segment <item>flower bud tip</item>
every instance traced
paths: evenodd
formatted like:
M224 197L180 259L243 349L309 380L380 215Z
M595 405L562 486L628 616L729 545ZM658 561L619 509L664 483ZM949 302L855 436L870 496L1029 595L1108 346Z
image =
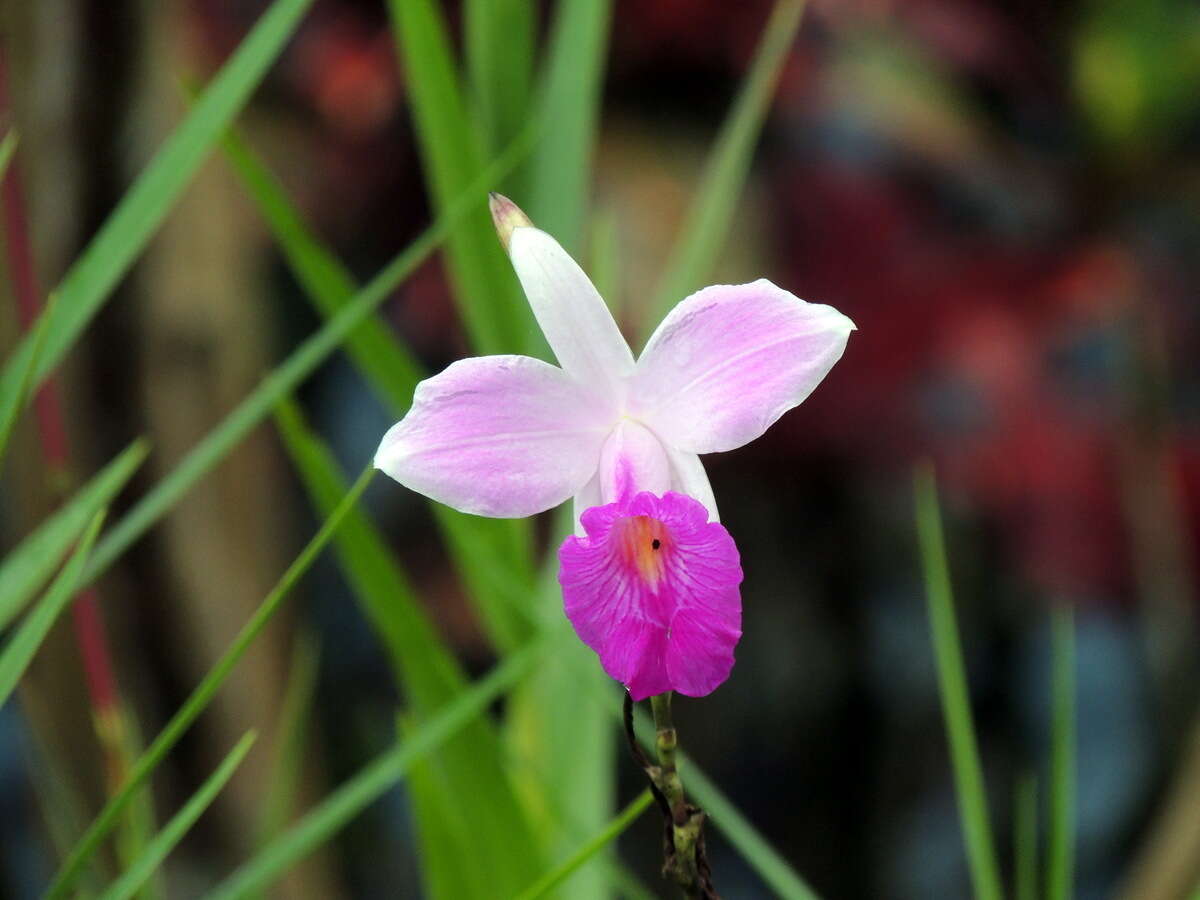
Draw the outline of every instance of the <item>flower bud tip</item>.
M493 191L489 196L489 207L499 239L507 253L513 231L520 227L532 227L532 222L519 207L509 199Z

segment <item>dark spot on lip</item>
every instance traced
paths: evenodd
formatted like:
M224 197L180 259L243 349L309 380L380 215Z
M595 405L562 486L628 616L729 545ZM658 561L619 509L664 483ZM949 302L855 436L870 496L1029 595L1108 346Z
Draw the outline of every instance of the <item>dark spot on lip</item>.
M661 547L661 541L656 538L652 540L652 549L657 550Z

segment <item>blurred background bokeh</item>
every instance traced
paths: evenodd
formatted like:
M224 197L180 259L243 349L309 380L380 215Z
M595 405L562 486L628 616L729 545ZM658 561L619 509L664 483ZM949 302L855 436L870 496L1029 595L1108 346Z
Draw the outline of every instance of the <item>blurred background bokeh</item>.
M732 679L709 698L677 705L683 744L823 897L944 898L970 895L912 525L912 463L928 456L939 475L972 697L1003 866L1009 866L1015 790L1028 773L1046 779L1050 607L1075 606L1078 700L1077 897L1180 898L1200 875L1200 744L1196 564L1200 516L1200 9L1186 0L809 0L712 281L739 282L765 276L806 299L835 305L859 324L843 359L811 398L748 448L706 459L725 522L743 551L745 630ZM143 491L319 323L225 159L214 156L65 366L58 382L71 469L90 474L140 433L155 451L127 493ZM2 5L4 116L21 127L20 198L4 193L6 227L21 201L37 282L53 285L182 113L186 84L209 77L265 8L264 0L46 0ZM766 0L616 0L612 11L587 232L617 242L614 306L631 336L643 333L647 301L771 9ZM319 0L238 123L326 242L364 282L431 220L405 84L381 1ZM144 734L153 734L221 651L317 524L273 430L263 427L98 584L120 686ZM273 735L298 634L319 643L318 690L301 793L318 798L390 741L396 695L385 657L332 560L324 560L158 777L160 804L177 806L246 726ZM0 722L0 895L34 897L55 866L45 800L86 823L106 788L71 623L63 622ZM418 896L416 854L402 785L326 847L278 895L328 898ZM381 478L367 498L441 629L474 673L494 660L420 498ZM269 752L256 754L170 862L172 896L193 896L252 846ZM334 356L298 396L349 472L366 462L391 419L344 357ZM469 353L440 259L432 258L381 309L431 372ZM18 430L3 480L4 547L11 546L52 505L58 475L32 418ZM719 886L728 898L769 896L718 834L710 851ZM657 888L658 829L649 816L621 838L622 855ZM10 348L21 325L10 253L0 291L3 346ZM639 772L619 755L619 796L639 790ZM460 9L443 4L457 34Z

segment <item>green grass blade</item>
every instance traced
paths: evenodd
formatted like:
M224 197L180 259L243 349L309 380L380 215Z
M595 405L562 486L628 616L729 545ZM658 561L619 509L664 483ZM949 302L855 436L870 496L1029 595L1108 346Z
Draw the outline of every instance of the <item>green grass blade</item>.
M652 802L653 798L648 788L625 808L605 829L594 836L561 864L541 878L518 896L518 900L536 900L545 896L565 881L578 869L605 848L631 825Z
M258 846L263 845L282 830L296 811L295 804L305 762L305 744L313 714L320 664L320 643L316 633L303 627L294 637L285 693L280 711L275 756L264 796L258 830Z
M432 754L457 732L485 711L488 705L510 688L544 658L549 643L545 638L537 638L527 646L510 655L486 676L462 694L451 704L417 728L404 740L370 764L333 792L283 835L242 865L208 895L208 900L229 900L247 896L267 888L291 867L331 837L404 776L416 762Z
M536 30L536 5L530 0L466 0L463 7L465 49L472 104L481 129L485 147L492 152L503 146L520 131L529 110Z
M406 82L428 190L435 208L441 210L481 171L483 142L469 120L443 19L433 0L388 0ZM547 350L496 235L487 206L482 200L448 237L446 244L448 269L459 311L474 349L481 354L530 353L546 357Z
M1046 895L1049 900L1066 900L1073 896L1074 875L1075 755L1075 664L1073 612L1066 606L1054 610L1052 628L1052 737L1051 754L1050 815L1048 841Z
M148 445L141 439L131 444L99 473L10 552L0 563L0 630L8 625L59 564L67 551L101 507L108 505L129 480L147 455Z
M804 7L803 0L779 0L775 6L755 55L750 71L722 128L709 158L683 228L641 324L646 337L671 307L700 286L707 276L735 219L735 205L744 185L755 147L768 111L779 72L795 37Z
M26 406L30 397L34 371L43 350L49 329L51 311L55 303L55 295L51 295L47 303L45 312L34 326L33 348L28 358L27 364L21 374L17 390L0 396L0 461L3 460L11 434L20 415ZM0 157L4 146L0 145ZM0 178L2 178L2 168L0 168Z
M250 730L234 747L220 765L145 848L139 856L113 884L101 895L100 900L130 900L154 873L230 779L256 740L256 734Z
M166 755L206 707L236 665L273 616L296 583L307 571L341 524L370 482L375 470L367 467L351 490L285 572L223 654L134 765L124 785L106 804L60 868L46 894L47 900L66 897L82 869L117 822L121 814Z
M329 319L352 301L359 287L345 267L323 247L294 207L277 179L240 138L231 133L223 140L223 147L229 160L266 221L293 274L306 295L325 319ZM346 338L345 349L358 369L394 412L406 410L411 401L416 383L426 375L412 354L395 339L387 325L372 314Z
M529 198L518 202L538 227L553 235L568 251L579 252L588 191L591 181L591 161L597 125L611 11L611 0L570 0L558 3L539 98L540 120L550 125L543 133L528 165Z
M170 135L55 290L58 297L45 345L35 368L35 387L54 369L97 312L150 239L221 134L248 99L286 43L312 0L275 0L199 98L191 112ZM9 395L16 392L33 351L33 336L25 337L0 374L0 405L7 405Z
M683 753L679 757L681 770L686 772L685 788L706 813L712 822L763 881L777 896L789 900L817 900L817 895L792 867L703 771Z
M19 134L16 129L10 128L1 142L0 140L0 178L3 178L13 158L19 142Z
M427 714L441 707L447 698L462 690L468 681L426 613L405 573L392 557L386 542L362 509L351 510L334 544L339 562L367 620L379 638L408 701L418 715ZM310 431L294 401L281 402L275 419L285 448L317 513L325 516L345 492L344 478L328 447Z
M1038 810L1037 779L1033 774L1026 774L1018 780L1014 808L1014 848L1015 894L1016 900L1036 900L1038 840L1037 821Z
M914 477L917 528L926 585L929 617L947 734L955 776L960 815L975 896L987 900L1003 897L987 805L987 798L974 730L964 666L955 615L934 475L930 466L920 466Z
M468 683L465 675L438 633L377 529L362 510L353 510L334 542L342 569L366 617L382 641L417 725L460 695ZM473 797L470 815L461 831L466 840L459 852L472 856L488 877L480 896L512 895L539 873L536 837L505 771L502 747L490 721L480 719L469 724L440 750L437 772L422 782L431 807L440 809L429 793L443 787L452 805L461 809L461 797ZM282 403L276 420L288 452L318 512L327 512L344 492L342 477L330 450L307 428L295 403Z
M533 583L530 525L526 520L495 520L469 516L433 503L434 512L458 571L494 645L504 651L522 645L530 634L517 612L527 605ZM235 140L226 145L236 169L283 249L290 268L318 313L328 320L349 303L358 287L336 257L320 244L275 179L245 145ZM417 381L425 375L416 361L384 324L372 316L346 339L351 360L369 385L397 419L407 411Z
M100 540L84 574L85 583L98 576L149 529L202 477L214 468L272 411L279 401L310 375L441 241L449 228L486 193L486 186L510 171L529 149L531 132L513 144L432 226L382 270L355 298L301 345L269 375L163 479Z
M84 564L104 518L104 511L96 513L72 556L50 587L24 620L0 655L0 707L6 702L57 618L70 602L76 591Z

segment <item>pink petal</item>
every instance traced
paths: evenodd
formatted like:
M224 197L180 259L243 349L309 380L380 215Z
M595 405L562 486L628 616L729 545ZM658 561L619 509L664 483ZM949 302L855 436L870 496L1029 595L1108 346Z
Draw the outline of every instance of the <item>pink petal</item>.
M563 589L565 610L579 637L598 654L606 673L626 685L634 701L672 689L690 696L706 696L727 678L734 662L733 649L740 637L741 605L739 586L743 578L736 546L723 526L709 521L704 505L685 495L669 492L660 497L644 491L627 500L585 510L582 520L585 535L568 537L559 550L559 579Z
M609 414L563 371L544 362L523 356L493 356L460 360L417 386L411 411L385 435L375 458L375 466L411 489L465 512L494 517L525 517L556 506L580 490L596 470L605 436L612 429Z
M685 299L672 310L652 335L639 361L630 388L629 411L663 439L680 450L703 453L731 450L759 437L776 420L807 397L842 355L854 323L830 306L807 303L762 279L747 285L707 287Z
M632 354L606 305L584 272L558 243L546 233L531 227L518 227L512 233L508 249L512 262L537 320L561 367L578 381L615 402L624 390L625 380L633 373L634 365Z

